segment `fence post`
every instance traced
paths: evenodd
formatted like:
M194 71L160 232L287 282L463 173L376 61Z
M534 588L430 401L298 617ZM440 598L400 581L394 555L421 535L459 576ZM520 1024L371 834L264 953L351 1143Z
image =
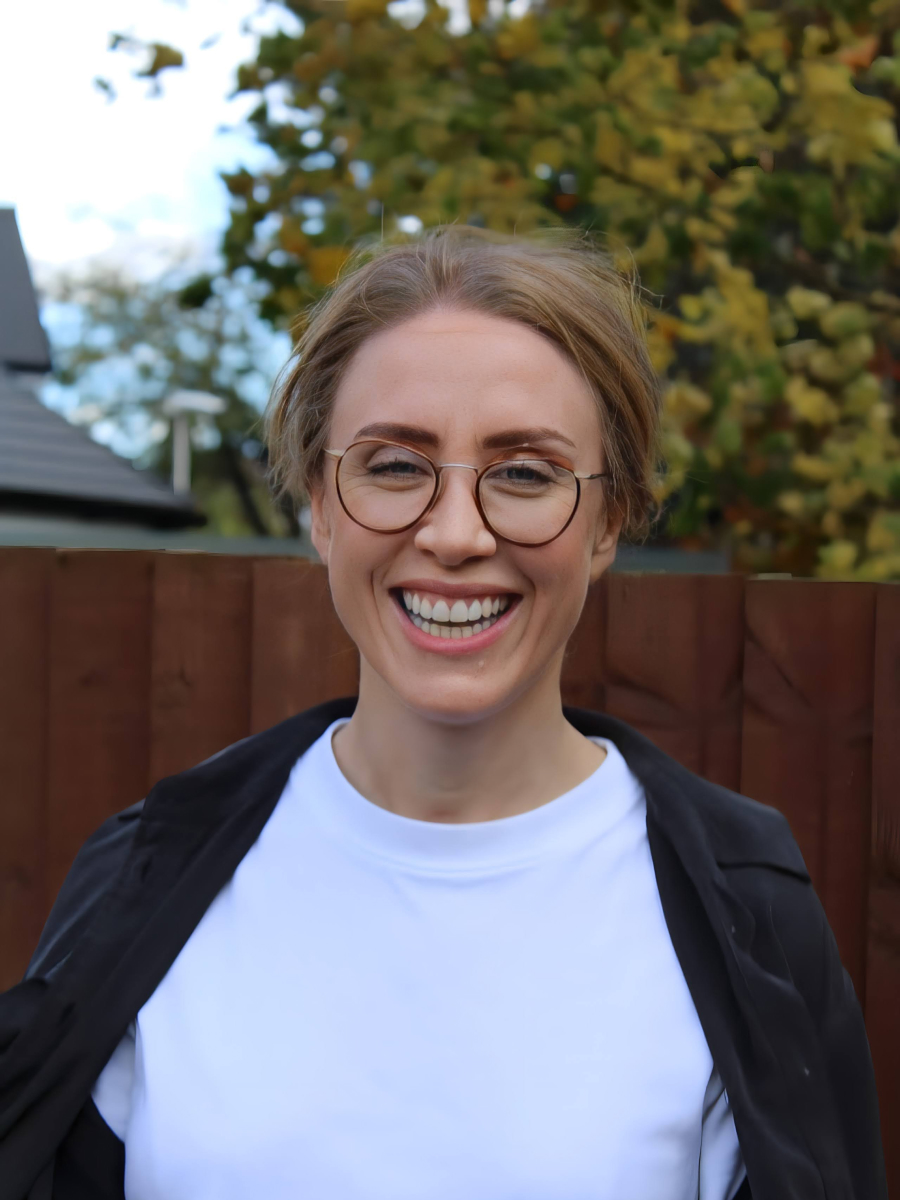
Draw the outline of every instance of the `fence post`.
M19 981L36 943L46 911L45 879L48 638L48 599L55 554L53 550L0 549L0 796L0 992Z
M741 726L741 679L743 640L743 580L740 576L666 575L611 574L607 580L606 711L630 723L690 769L715 782L737 789L740 778Z
M83 840L107 817L140 799L146 790L148 766L149 644L152 560L148 553L88 551L58 551L52 578L50 609L47 849L49 900L53 900Z
M152 631L151 754L150 782L189 768L250 733L251 559L216 555L163 553L155 555Z
M900 586L887 584L877 588L874 697L872 861L870 885L866 1001L867 1028L876 1069L890 1195L900 1195L900 998Z
M837 939L843 959L862 1003L865 995L865 933L870 845L872 709L875 585L803 580L752 580L747 583L742 772L742 791L752 798L777 807L788 818Z
M310 706L332 699L356 694L358 684L358 653L335 614L328 587L327 572L323 566L298 559L257 559L253 565L253 599L251 719L253 731L261 731Z

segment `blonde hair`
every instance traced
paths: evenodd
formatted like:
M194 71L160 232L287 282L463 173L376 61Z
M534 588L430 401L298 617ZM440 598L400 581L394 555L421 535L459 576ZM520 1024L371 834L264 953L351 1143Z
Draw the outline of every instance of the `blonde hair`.
M566 229L543 230L527 235L501 235L473 227L452 225L433 228L410 240L360 248L350 256L333 287L307 312L295 352L275 386L266 417L270 462L277 484L296 498L320 480L332 409L343 376L356 351L373 334L434 310L470 310L520 322L559 346L582 375L596 401L609 477L606 490L610 511L622 520L622 532L633 537L645 530L653 502L653 484L657 466L660 387L647 350L643 307L634 278L619 273L588 233Z

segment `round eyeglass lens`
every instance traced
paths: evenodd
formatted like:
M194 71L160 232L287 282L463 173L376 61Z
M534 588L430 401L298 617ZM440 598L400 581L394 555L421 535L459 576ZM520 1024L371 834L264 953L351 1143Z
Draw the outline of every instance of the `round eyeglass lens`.
M340 461L337 480L340 497L349 515L361 525L374 530L388 532L402 529L415 523L430 503L436 487L436 475L429 460L407 448L376 441L362 441L351 446Z
M493 465L480 479L480 501L486 518L497 534L512 541L524 544L539 544L549 541L561 533L570 519L578 501L578 481L571 471L550 461L513 459Z

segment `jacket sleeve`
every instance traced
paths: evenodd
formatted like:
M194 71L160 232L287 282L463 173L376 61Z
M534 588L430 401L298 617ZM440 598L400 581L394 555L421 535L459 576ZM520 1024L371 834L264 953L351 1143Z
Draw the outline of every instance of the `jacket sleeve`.
M802 902L795 892L792 904L779 904L773 914L776 931L786 954L796 987L805 1001L818 1032L820 1044L840 1120L855 1197L887 1200L887 1187L874 1071L863 1016L850 976L842 965L838 948L822 906L812 886L804 886Z
M39 1069L46 1069L48 1055L52 1055L54 1016L60 1002L58 994L61 984L57 976L90 925L100 903L128 855L137 832L142 802L107 820L82 846L58 895L22 982L0 995L0 1200L21 1200L38 1180L41 1164L46 1164L38 1191L54 1177L53 1160L59 1146L59 1136L48 1132L40 1115L46 1096L36 1105L28 1099L29 1086Z
M143 806L143 800L110 818L91 835L81 848L59 892L26 972L26 979L52 970L67 957L81 933L89 922L97 902L110 884L132 845Z

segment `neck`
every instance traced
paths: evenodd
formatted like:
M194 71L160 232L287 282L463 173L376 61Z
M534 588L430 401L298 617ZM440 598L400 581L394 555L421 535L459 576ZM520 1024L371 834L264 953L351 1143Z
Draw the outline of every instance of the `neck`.
M390 811L414 819L446 823L470 823L510 816L536 808L578 785L602 763L606 752L577 732L563 717L558 669L498 712L464 723L452 724L409 709L363 662L357 708L350 722L335 735L334 752L341 771L364 797Z

